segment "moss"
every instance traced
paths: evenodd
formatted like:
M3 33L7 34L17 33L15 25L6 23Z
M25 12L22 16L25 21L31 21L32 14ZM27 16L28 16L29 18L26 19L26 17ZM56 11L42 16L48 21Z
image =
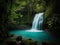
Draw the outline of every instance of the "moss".
M45 18L47 18L51 13L52 15L53 6L48 6L46 9L45 14Z

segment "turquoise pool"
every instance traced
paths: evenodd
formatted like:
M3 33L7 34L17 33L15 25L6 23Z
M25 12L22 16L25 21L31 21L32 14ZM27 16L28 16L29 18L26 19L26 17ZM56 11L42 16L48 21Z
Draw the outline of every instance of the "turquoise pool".
M24 30L14 30L9 32L10 34L14 34L20 36L21 36L27 39L31 38L36 41L40 42L47 41L55 42L56 40L50 35L46 32L45 31L37 32L31 32Z

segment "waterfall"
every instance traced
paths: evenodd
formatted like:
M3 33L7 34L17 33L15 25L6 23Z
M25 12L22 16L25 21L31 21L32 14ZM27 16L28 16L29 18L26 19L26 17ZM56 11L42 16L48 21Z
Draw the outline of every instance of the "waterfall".
M33 20L32 27L30 30L27 31L31 32L42 32L42 28L43 20L43 14L45 13L37 13L39 14L35 14L35 16Z
M36 14L33 20L32 27L32 29L37 29L35 30L39 29L42 29L43 18L43 14L45 13L40 13Z

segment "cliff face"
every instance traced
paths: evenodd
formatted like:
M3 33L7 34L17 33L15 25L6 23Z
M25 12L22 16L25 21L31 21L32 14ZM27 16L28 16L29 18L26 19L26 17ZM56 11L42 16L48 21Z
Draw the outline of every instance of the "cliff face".
M56 37L60 39L59 35L60 33L60 20L59 22L60 16L60 5L59 7L60 3L59 4L60 1L56 0L54 1L49 4L51 5L47 4L49 5L45 12L45 17L44 22L45 20L44 24L46 24L44 26L46 30L47 28L47 30L50 34L55 36Z
M0 42L1 42L6 38L8 37L8 33L7 26L7 17L8 19L7 14L7 1L5 0L0 0Z

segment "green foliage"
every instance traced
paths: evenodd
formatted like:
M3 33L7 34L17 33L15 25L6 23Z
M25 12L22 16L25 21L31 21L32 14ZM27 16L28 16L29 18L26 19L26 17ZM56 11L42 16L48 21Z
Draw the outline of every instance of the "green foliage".
M10 23L13 23L13 24L19 24L24 22L29 22L32 21L30 17L32 17L33 20L33 17L32 16L33 14L32 13L34 13L34 12L43 12L46 9L46 2L44 0L41 0L41 1L40 0L38 1L38 0L16 0L12 2L10 11L11 11L11 14L8 16ZM22 12L25 13L25 14L21 14L21 12L20 12L18 14L16 13L17 10L20 10L21 11L21 10L24 11L27 10L27 12L25 13L25 12ZM25 17L25 15L27 16ZM13 2L15 2L13 3ZM27 15L26 14L27 13ZM24 9L24 10L23 10Z
M35 4L35 9L34 9L36 12L43 12L45 9L46 8L46 2L44 0L43 1L41 0L40 2L38 0L37 3ZM39 3L38 3L39 2Z
M55 0L54 2L50 1L50 2L46 7L45 16L45 20L48 28L51 29L52 29L52 28L54 24L54 19L55 21L54 17L55 18L53 15L53 12L55 4ZM52 2L52 3L51 4L51 2Z
M23 9L26 4L26 1L19 1L15 0L17 1L15 3L19 5L14 7L17 7L16 10L20 10Z
M51 5L47 7L45 13L45 18L47 18L51 13L52 15L53 6Z
M8 16L10 23L17 24L19 23L19 21L17 21L17 17L18 18L20 18L18 20L20 20L20 23L22 21L20 19L23 17L23 15L19 13L19 14L14 13L18 10L19 10L23 9L26 4L26 1L22 1L16 0L17 1L13 1L15 2L11 4L11 10L10 8L11 14ZM15 19L16 19L16 20L15 20Z

